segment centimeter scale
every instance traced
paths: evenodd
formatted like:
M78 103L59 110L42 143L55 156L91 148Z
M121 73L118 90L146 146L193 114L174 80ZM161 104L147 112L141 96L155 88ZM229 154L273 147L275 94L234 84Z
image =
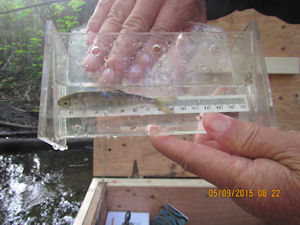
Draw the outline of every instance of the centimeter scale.
M175 102L169 105L168 108L175 114L185 114L198 113L219 112L223 113L224 112L228 113L233 112L245 112L249 111L249 106L245 95L226 95L222 96L192 96L178 97ZM143 104L138 104L134 105L123 107L113 107L102 109L97 109L95 110L91 109L75 110L69 109L67 110L63 109L59 110L59 116L62 118L69 118L92 117L121 116L132 116L155 115L161 115L165 113L160 110L156 107L151 105Z

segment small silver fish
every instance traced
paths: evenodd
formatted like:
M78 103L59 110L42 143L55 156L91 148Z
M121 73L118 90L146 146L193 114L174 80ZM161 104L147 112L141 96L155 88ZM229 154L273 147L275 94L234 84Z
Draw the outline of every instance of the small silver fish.
M138 104L148 104L155 105L162 111L166 113L174 113L167 106L171 104L176 100L173 98L164 97L162 98L151 98L127 93L123 91L119 90L113 90L111 91L105 91L83 92L79 92L68 95L61 97L58 101L59 106L65 109L84 109L90 107L111 107L131 105Z

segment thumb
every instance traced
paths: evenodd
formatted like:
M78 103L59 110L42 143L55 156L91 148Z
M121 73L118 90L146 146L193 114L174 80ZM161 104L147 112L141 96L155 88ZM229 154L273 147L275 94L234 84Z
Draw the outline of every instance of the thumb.
M261 127L251 123L245 122L217 113L210 113L203 116L203 123L204 127L208 134L221 144L227 147L238 154L250 158L268 158L276 161L280 161L284 164L299 160L300 154L300 132L289 132L276 130L269 128Z

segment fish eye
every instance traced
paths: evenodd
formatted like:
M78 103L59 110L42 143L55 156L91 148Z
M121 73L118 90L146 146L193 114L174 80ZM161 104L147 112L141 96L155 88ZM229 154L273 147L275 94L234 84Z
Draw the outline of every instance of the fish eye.
M67 102L66 100L63 104L66 106L70 105L69 104L68 100Z

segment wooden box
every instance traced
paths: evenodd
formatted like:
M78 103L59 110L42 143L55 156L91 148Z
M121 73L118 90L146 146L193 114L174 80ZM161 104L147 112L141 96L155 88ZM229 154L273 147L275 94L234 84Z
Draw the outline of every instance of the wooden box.
M230 198L211 198L208 194L209 189L215 188L212 184L200 179L129 179L127 178L105 179L103 184L102 178L94 178L90 186L86 196L74 223L75 225L84 224L96 224L101 225L105 224L106 216L107 211L121 211L150 212L151 221L156 216L163 206L168 202L175 206L179 210L185 214L189 219L188 224L203 224L207 225L224 224L237 225L241 224L248 225L255 225L264 224L262 221L240 209Z

